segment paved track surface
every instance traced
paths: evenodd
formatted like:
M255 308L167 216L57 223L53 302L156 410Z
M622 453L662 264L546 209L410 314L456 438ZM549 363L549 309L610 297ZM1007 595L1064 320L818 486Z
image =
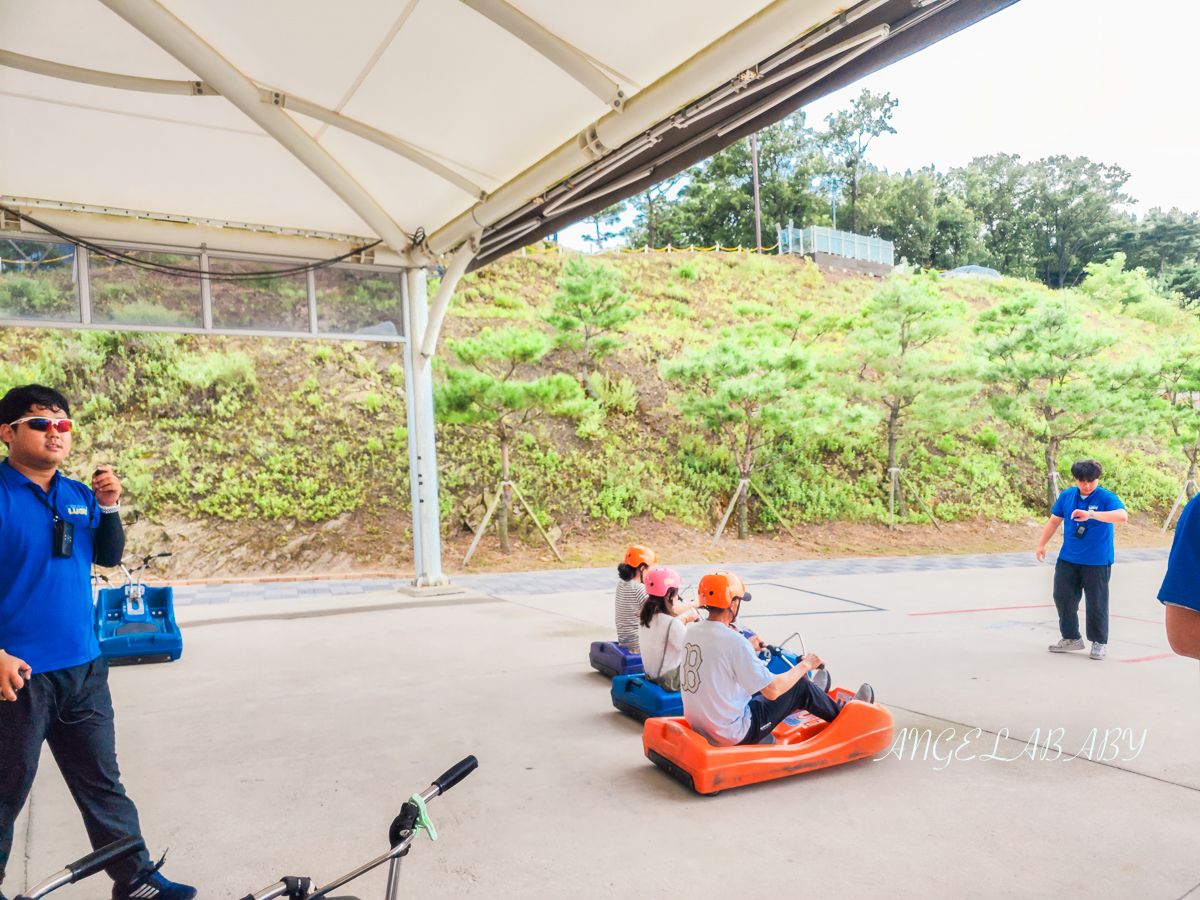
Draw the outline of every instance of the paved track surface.
M1155 594L1166 564L1158 551L1124 554L1112 573L1112 634L1107 661L1045 652L1058 633L1050 596L1052 569L1026 555L739 565L754 594L745 621L774 641L799 629L844 687L870 681L903 728L943 735L936 748L906 742L904 753L700 798L668 778L642 756L639 725L611 708L607 681L587 667L589 641L612 638L612 572L480 576L471 594L413 602L378 582L329 586L324 594L248 598L236 605L205 603L199 590L180 608L186 655L176 664L113 669L120 760L154 853L170 847L167 874L202 886L204 897L237 898L292 873L328 880L385 849L388 824L405 798L467 752L480 757L480 770L430 807L440 840L421 839L405 864L402 897L504 898L814 895L824 898L1182 898L1200 885L1195 823L1200 819L1200 681L1196 663L1170 655ZM19 832L6 893L60 867L88 846L77 814L48 753ZM101 876L59 892L63 900L109 896ZM341 893L381 898L384 876L375 872ZM1049 733L1065 753L1043 750Z

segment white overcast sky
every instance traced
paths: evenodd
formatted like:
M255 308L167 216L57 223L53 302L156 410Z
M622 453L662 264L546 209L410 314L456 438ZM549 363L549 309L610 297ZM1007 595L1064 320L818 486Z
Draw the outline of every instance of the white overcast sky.
M1125 0L1020 0L1006 10L807 107L807 124L822 129L826 114L843 107L865 87L877 93L889 92L900 101L892 122L899 133L878 138L867 155L874 164L894 172L934 165L941 170L961 165L978 156L1007 151L1029 159L1063 153L1121 166L1132 175L1125 189L1138 201L1131 209L1140 216L1155 206L1200 211L1200 175L1197 171L1200 129L1196 84L1196 41L1200 33L1200 3L1195 0L1148 0L1134 5ZM578 224L559 236L567 246L587 249Z

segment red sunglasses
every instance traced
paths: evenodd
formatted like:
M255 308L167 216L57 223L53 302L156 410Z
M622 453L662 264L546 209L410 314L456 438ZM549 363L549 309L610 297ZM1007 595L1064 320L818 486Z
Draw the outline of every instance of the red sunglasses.
M15 427L26 422L33 431L46 432L52 428L59 434L72 432L73 422L70 418L54 419L42 417L26 417L10 423L11 427Z

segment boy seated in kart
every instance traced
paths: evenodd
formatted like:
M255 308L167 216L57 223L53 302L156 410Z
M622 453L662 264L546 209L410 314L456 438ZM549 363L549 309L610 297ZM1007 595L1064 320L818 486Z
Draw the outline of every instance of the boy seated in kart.
M773 730L794 712L805 711L831 723L843 707L828 696L831 677L816 654L807 654L789 671L777 675L769 671L734 625L742 603L752 599L739 577L726 571L705 575L699 583L699 602L708 612L707 620L688 626L680 674L684 715L691 728L715 746L774 743ZM864 682L854 699L874 702L873 688ZM810 671L815 672L813 679L806 677Z

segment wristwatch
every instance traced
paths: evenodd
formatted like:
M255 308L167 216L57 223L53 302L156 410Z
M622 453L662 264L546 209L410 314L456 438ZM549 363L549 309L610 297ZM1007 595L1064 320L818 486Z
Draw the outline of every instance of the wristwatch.
M109 506L99 505L98 508L101 514L109 514L119 512L120 508L121 508L119 500L116 504Z

